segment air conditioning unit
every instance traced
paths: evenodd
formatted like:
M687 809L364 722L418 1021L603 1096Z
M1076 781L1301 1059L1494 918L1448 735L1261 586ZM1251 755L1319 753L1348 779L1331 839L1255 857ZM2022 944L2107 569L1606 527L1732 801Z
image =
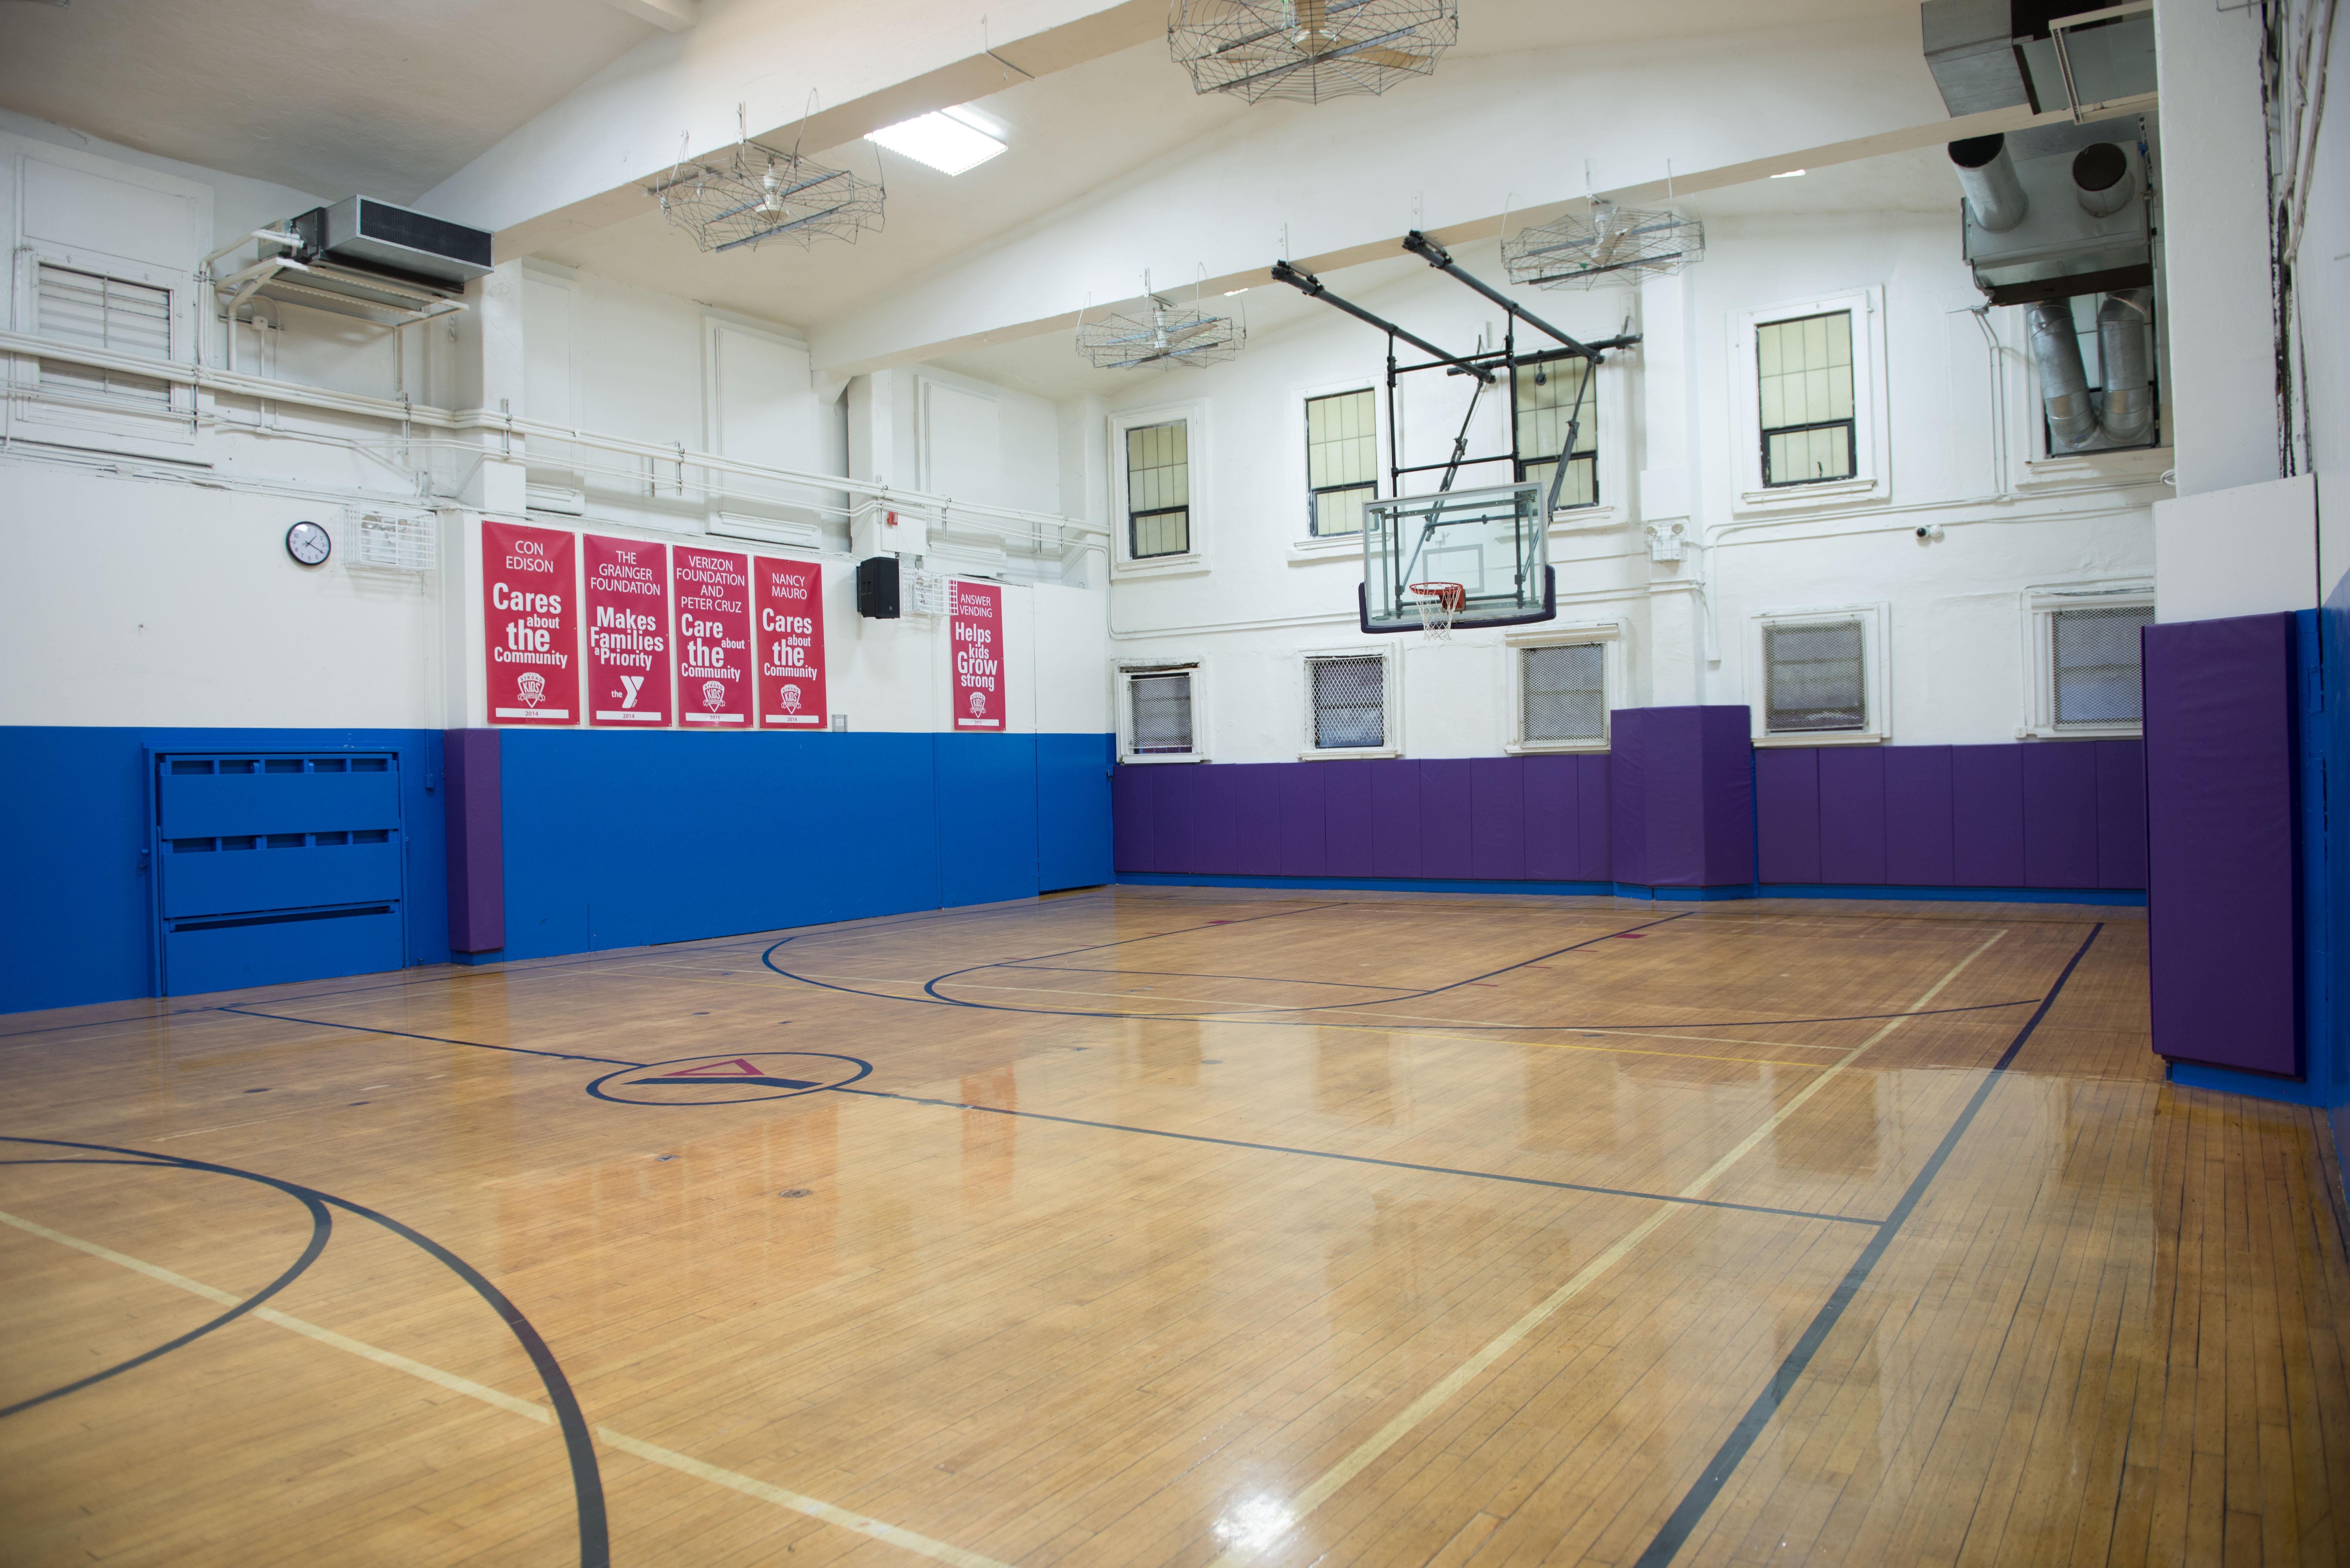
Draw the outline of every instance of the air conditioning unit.
M315 208L279 225L300 243L248 286L247 293L390 324L426 317L459 308L465 284L491 271L493 236L486 233L360 195L332 205Z

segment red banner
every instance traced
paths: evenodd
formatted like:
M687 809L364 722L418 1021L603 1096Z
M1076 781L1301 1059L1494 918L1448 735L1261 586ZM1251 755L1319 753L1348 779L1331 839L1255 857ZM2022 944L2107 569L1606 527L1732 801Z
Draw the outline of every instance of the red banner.
M746 556L680 545L672 553L676 603L676 661L680 718L687 725L749 727L753 701L749 568Z
M827 722L821 567L816 564L755 556L753 566L756 611L759 716L764 726L824 728Z
M1005 715L1003 647L1002 590L999 587L954 581L951 586L952 691L952 720L955 730L1003 730Z
M575 723L578 704L577 629L574 536L568 533L484 521L483 535L487 697L492 723Z
M671 670L669 636L670 566L666 545L589 535L582 537L586 630L586 680L589 722L599 727L661 727L671 722Z

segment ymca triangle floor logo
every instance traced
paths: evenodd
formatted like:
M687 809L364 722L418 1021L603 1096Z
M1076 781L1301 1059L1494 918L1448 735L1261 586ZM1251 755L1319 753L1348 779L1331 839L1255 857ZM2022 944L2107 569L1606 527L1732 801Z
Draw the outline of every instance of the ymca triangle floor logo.
M640 1105L723 1105L786 1097L844 1086L869 1074L871 1065L858 1058L824 1053L796 1052L696 1057L639 1065L608 1074L588 1085L589 1095L613 1103Z

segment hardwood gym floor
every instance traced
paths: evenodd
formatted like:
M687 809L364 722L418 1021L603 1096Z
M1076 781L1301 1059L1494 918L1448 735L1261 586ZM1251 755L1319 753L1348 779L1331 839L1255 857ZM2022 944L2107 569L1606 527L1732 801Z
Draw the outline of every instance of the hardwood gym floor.
M2137 910L2028 906L1762 902L1676 907L1583 899L1127 888L1022 904L480 970L443 969L0 1020L0 1558L8 1563L276 1563L1235 1564L2310 1563L2350 1556L2350 1292L2338 1172L2314 1113L2167 1087L2147 1047L2145 927Z

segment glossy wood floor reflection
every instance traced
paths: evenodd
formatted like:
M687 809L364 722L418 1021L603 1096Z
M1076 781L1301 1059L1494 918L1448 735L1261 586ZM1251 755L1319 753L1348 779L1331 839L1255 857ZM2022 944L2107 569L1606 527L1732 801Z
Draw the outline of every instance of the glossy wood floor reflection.
M2339 1563L2350 1558L2350 1292L2338 1172L2314 1114L2168 1087L2147 1047L2145 926L2134 909L1771 901L1724 905L1152 888L504 967L430 971L0 1019L0 1560L9 1563L1249 1564Z

